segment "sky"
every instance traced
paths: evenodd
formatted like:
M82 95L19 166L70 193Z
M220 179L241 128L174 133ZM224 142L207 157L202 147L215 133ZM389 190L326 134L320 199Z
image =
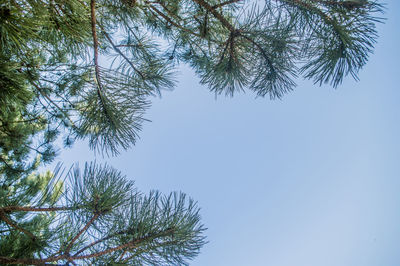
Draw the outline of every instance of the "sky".
M136 146L117 157L104 160L134 181L139 190L146 193L155 189L167 194L173 191L183 191L198 202L201 210L202 221L208 229L206 235L209 242L190 266L243 266L400 266L400 85L399 51L400 43L400 1L387 1L387 23L378 26L380 36L374 53L360 74L358 83L349 76L337 90L327 86L320 87L299 78L297 88L279 100L256 98L252 92L237 94L232 98L221 96L216 98L186 66L181 67L178 86L171 92L164 92L161 98L155 98L145 117L153 122L145 123ZM67 167L75 162L98 160L85 143L78 143L71 149L63 151L58 159Z

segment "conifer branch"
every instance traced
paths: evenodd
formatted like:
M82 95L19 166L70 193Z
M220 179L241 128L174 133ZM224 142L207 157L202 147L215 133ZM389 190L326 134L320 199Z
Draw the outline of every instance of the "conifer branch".
M15 168L9 164L6 160L6 158L5 160L1 154L0 155L0 159L8 168L13 169Z
M262 48L260 44L259 44L251 38L245 35L241 34L240 35L240 36L248 41L254 45L259 51L262 55L266 61L269 67L274 71L274 69L271 60L264 49Z
M333 22L331 18L327 15L320 9L315 6L311 5L310 4L300 0L278 0L284 2L290 5L299 7L305 10L314 12L319 16L329 25L333 26ZM312 2L316 2L318 1L314 1Z
M112 237L116 237L115 236L123 234L125 232L121 232L116 234L110 235L108 236L97 240L82 248L76 252L73 256L74 257L80 254L91 247L92 247L100 243L112 238Z
M19 211L26 212L45 212L62 211L77 210L82 208L80 207L50 207L46 208L40 207L20 206L8 206L4 207L0 207L0 212L4 212L6 213Z
M118 261L121 261L127 252L127 248L126 250L124 250L120 256L119 255Z
M67 120L68 118L68 120L71 124L73 126L75 125L73 121L70 118L68 113L64 110L55 102L44 92L42 88L34 82L32 81L30 81L30 82L44 98L50 103L64 115Z
M111 115L103 94L105 93L103 89L101 80L100 75L100 69L98 61L99 56L98 53L98 42L96 30L96 2L95 0L91 0L90 4L91 12L91 26L93 43L94 57L95 70L96 82L97 86L96 87L97 94L100 100L101 105L105 115L107 118L110 124L110 126L116 128L116 122Z
M91 26L93 42L94 56L95 69L96 73L96 79L97 77L99 84L100 82L99 73L98 54L98 42L96 30L96 9L95 4L96 6L96 2L95 0L91 0L90 4L91 16Z
M137 239L134 239L124 244L98 252L86 255L72 257L72 259L76 260L85 259L102 256L103 255L111 253L115 251L116 251L127 248L133 248L139 244L143 242L155 239L159 237L167 236L173 232L173 229L167 229L167 230L160 232L156 234Z
M150 9L157 13L159 15L163 18L169 23L174 26L180 29L193 35L201 38L201 35L198 34L176 23L170 18L163 13L155 7L153 5L149 4Z
M350 10L350 9L359 8L365 6L367 3L367 1L357 0L338 1L333 1L319 0L312 0L310 1L316 3L321 4L327 6L341 6L346 8Z
M236 31L235 27L230 23L228 21L222 14L214 9L213 6L212 6L205 1L203 0L192 0L195 2L206 9L207 10L217 18L229 31L234 32Z
M121 236L119 235L124 235L129 233L129 230L124 230L126 231L121 231L107 236L101 239L99 239L82 248L73 255L73 257L75 257L91 247L92 247L103 242L108 240L114 237Z
M32 233L25 229L15 223L10 219L8 218L3 210L0 210L0 219L4 221L5 223L19 231L25 234L30 238L33 240L37 239L36 238L36 236Z
M137 72L142 79L144 80L145 78L144 74L138 69L134 66L134 65L120 49L114 44L112 40L108 34L101 25L100 28L101 28L103 33L108 41L109 41L111 45L117 53L118 53L125 59L135 72Z
M90 254L78 256L76 255L70 256L67 254L60 255L58 256L41 259L20 258L16 258L4 257L0 256L0 262L11 264L39 265L43 265L44 263L51 262L56 262L62 260L66 260L71 261L88 259L102 256L119 250L127 248L131 249L136 247L138 244L161 237L167 236L172 233L173 233L173 229L168 229L161 232L137 239L134 239L123 244L110 248L108 248L102 251L96 252Z
M100 76L100 72L98 60L99 55L98 54L98 42L96 30L96 9L95 4L96 6L96 2L95 0L91 0L90 4L91 10L91 26L93 42L94 57L95 71L96 80L97 86L97 93L103 106L105 110L107 110L106 105L104 101L102 93L103 93L103 91Z
M176 17L181 21L183 20L180 16L174 13L161 1L156 1L154 2L158 4L171 16Z
M68 254L75 241L87 230L100 215L100 213L96 213L86 224L77 234L71 241L66 248L65 253Z
M214 9L216 9L224 6L227 5L239 2L240 1L242 0L229 0L224 2L223 2L215 5L211 7Z

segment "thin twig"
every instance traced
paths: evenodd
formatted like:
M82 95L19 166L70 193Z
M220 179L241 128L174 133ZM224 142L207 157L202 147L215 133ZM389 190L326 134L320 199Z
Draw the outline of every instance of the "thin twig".
M212 6L205 1L203 0L192 0L195 2L206 9L207 10L215 16L229 31L234 32L236 31L235 27L230 23L228 21L224 16L213 8L213 6Z
M219 4L217 4L211 7L214 9L222 7L226 5L235 3L240 1L242 0L228 0L230 1L226 1Z
M159 15L164 18L167 22L176 27L184 31L201 38L201 35L194 32L178 24L173 21L167 16L155 7L154 6L150 4L149 7L153 10Z
M127 249L123 251L123 252L120 256L118 260L121 261L119 260L123 260L122 259L126 253L127 251Z
M161 237L166 236L172 232L173 232L173 229L167 229L169 230L162 231L156 234L151 235L138 239L134 239L124 244L119 245L115 247L106 249L102 251L80 256L68 256L68 254L65 254L54 257L50 257L42 259L21 258L15 259L17 258L4 257L0 256L0 262L11 264L23 264L38 265L42 265L47 262L55 262L61 260L66 260L66 259L70 261L88 259L98 257L104 255L123 249L136 247L140 243L151 240Z
M25 229L21 227L15 223L5 215L4 211L0 211L0 219L2 219L5 223L19 231L25 234L33 240L37 239L36 238L36 236L32 233Z
M40 86L33 82L31 82L31 83L43 97L59 110L64 116L68 119L72 126L74 126L74 122L70 119L69 114L66 112L56 103L44 92L43 91L41 87L40 89Z
M259 44L255 41L249 37L245 35L241 34L240 35L240 36L248 41L254 45L261 53L266 61L268 65L271 69L273 71L275 71L271 60L268 56L266 52L261 46L260 44Z
M89 228L92 224L100 215L99 213L96 213L86 224L77 234L71 241L68 245L65 251L66 254L68 254L75 241Z
M127 233L127 231L120 231L120 232L110 235L107 236L101 239L99 239L82 248L73 255L74 257L78 255L83 252L89 248L107 240L119 235L122 235Z
M78 207L50 207L46 208L38 207L18 206L8 206L4 207L0 207L0 212L5 212L5 213L18 211L27 212L43 212L60 211L75 210L80 208Z
M143 73L138 69L134 66L134 65L120 49L114 44L112 40L108 34L101 25L100 27L103 33L114 49L116 51L122 56L135 71L139 74L142 79L145 79L145 77Z
M90 4L91 10L91 25L93 42L94 58L95 69L95 73L97 84L97 93L99 97L102 106L106 113L108 109L106 104L103 98L103 90L100 77L100 70L98 60L98 42L96 30L96 2L95 0L91 0ZM112 119L109 120L112 121Z

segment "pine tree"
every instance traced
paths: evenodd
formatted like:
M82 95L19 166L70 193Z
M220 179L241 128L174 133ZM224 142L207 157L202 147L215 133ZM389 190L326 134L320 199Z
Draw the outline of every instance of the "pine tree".
M63 182L59 173L36 174L38 166L52 161L57 154L53 141L62 136L65 147L70 147L76 139L86 139L93 150L106 156L115 155L133 145L137 140L151 97L174 87L174 67L179 63L185 63L192 67L213 93L231 95L247 89L262 97L279 98L295 88L295 77L302 76L319 84L328 83L337 88L348 74L356 79L359 71L366 63L377 37L375 25L382 20L383 5L376 1L362 0L267 0L263 1L217 0L5 0L0 3L0 232L0 262L17 264L76 263L180 264L196 255L204 242L203 227L200 223L196 205L182 194L174 194L164 197L155 192L145 197L135 191L131 182L127 181L118 171L106 165L87 164L82 175L77 169L71 170Z

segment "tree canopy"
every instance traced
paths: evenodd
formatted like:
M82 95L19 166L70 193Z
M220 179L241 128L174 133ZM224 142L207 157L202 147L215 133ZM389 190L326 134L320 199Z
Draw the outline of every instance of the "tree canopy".
M249 90L261 97L280 98L295 88L298 76L311 79L318 84L328 83L337 88L348 74L356 79L359 71L365 65L377 39L376 24L382 21L383 5L377 1L361 0L268 0L262 1L216 0L5 0L0 3L0 171L1 200L0 205L1 262L26 264L62 262L66 264L81 260L96 264L105 264L111 261L135 264L183 263L197 254L204 241L196 205L179 193L164 197L154 193L144 197L116 170L105 165L87 164L83 174L71 169L65 182L57 173L36 174L39 165L51 162L57 154L54 142L61 137L65 147L71 147L76 139L88 140L90 148L106 156L113 156L135 144L152 96L161 95L162 90L171 90L175 84L174 70L177 64L184 63L193 68L202 81L213 93L231 96L240 91Z

